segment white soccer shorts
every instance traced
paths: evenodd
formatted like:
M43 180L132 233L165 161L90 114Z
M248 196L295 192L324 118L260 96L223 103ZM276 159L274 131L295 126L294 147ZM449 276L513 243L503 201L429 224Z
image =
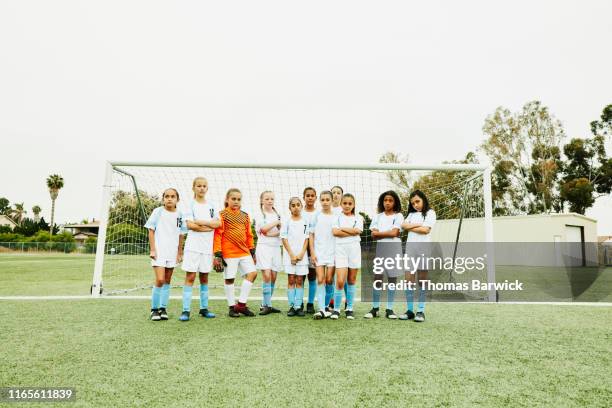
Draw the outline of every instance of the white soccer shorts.
M281 250L280 246L272 245L258 245L256 248L256 265L258 270L271 270L277 272L282 269L282 259Z
M361 268L361 247L359 242L355 242L347 244L337 244L335 248L335 268L347 268L356 269Z
M284 271L286 274L291 275L306 276L308 273L308 264L298 265L293 265L289 264L291 265L284 265Z
M151 266L156 267L175 268L177 264L176 259L172 260L162 259L158 257L157 259L152 259L151 262Z
M235 279L238 270L240 270L241 276L245 275L252 272L256 272L257 270L253 261L253 259L250 255L237 258L223 258L227 265L224 270L224 279Z
M182 265L182 269L186 272L194 272L207 273L211 272L212 268L213 258L212 254L205 254L192 251L185 251L185 253Z

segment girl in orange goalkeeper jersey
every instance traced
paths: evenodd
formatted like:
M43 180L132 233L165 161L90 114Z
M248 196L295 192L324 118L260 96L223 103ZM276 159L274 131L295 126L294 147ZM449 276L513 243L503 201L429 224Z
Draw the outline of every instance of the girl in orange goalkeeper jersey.
M225 201L225 209L220 212L219 216L221 225L215 229L213 250L215 254L214 267L217 272L224 272L224 288L229 307L229 317L238 317L242 314L250 317L255 315L247 306L247 299L257 275L253 235L251 231L251 224L249 215L241 210L242 193L236 188L230 188L226 194ZM244 278L237 304L235 301L234 282L238 269Z

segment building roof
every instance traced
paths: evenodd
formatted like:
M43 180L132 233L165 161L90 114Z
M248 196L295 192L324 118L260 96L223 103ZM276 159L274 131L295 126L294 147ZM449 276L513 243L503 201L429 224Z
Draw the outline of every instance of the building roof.
M65 228L99 228L99 221L92 221L91 223L83 224L82 223L76 224L66 224L62 227Z
M5 215L0 215L0 220L5 221L7 221L15 227L17 224L14 220L9 217Z

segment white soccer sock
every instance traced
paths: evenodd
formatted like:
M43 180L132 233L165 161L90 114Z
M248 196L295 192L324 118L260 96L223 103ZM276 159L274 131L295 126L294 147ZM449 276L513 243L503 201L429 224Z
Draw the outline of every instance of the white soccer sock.
M224 289L227 300L229 306L234 306L236 302L235 303L235 298L234 289L235 285L233 283L231 284L224 284Z
M241 290L239 298L239 302L242 303L247 303L248 297L251 289L253 285L253 283L246 279L244 279L242 283Z

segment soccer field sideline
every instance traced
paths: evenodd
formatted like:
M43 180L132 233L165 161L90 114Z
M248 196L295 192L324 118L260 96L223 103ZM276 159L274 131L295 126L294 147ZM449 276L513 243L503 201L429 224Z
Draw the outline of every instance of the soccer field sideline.
M90 295L62 295L40 296L22 296L16 295L14 296L0 296L0 301L29 300L102 300L150 300L151 296L139 295L117 296L102 296L96 299ZM508 305L543 305L566 306L606 307L612 307L612 302L554 302L546 301L540 302L518 301L482 302L472 301L448 301L444 302L432 302L435 303L458 304ZM209 300L227 300L222 296L209 296ZM282 302L288 299L284 297L272 297L272 300ZM261 300L261 297L248 297L249 301L254 301ZM182 300L182 297L174 295L169 299L178 300ZM193 296L192 301L200 300L198 296ZM361 299L356 297L355 301L361 303ZM403 301L396 301L395 303L403 304Z

